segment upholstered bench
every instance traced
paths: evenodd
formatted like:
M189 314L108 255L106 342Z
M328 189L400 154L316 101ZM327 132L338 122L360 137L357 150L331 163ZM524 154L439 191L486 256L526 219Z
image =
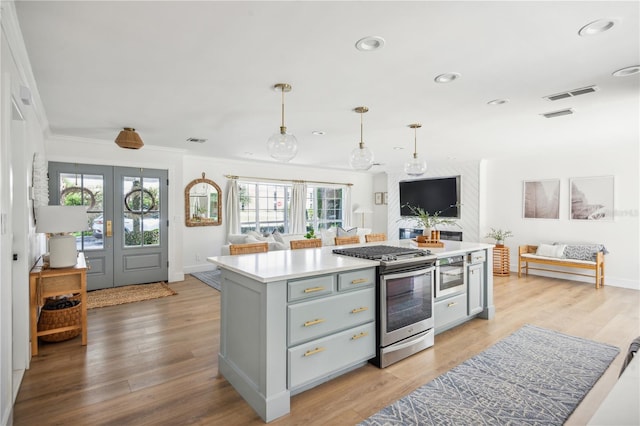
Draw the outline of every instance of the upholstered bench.
M596 289L604 285L604 273L605 269L604 256L607 252L603 245L599 244L582 244L576 245L556 244L552 245L542 244L540 246L530 245L519 246L518 263L518 277L522 277L522 272L528 274L529 270L535 270L585 276L595 278L595 285ZM566 267L584 269L594 271L587 274L560 269L549 269L550 266ZM529 264L537 264L544 265L546 268L533 267Z

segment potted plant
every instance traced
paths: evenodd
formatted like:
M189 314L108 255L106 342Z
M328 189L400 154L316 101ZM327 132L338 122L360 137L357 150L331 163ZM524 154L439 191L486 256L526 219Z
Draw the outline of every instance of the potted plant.
M491 228L491 231L486 234L485 238L493 238L496 242L496 246L501 247L504 245L504 240L509 237L510 237L514 236L510 230L506 230L498 229Z
M310 227L310 229L304 236L304 238L309 239L315 239L316 237L315 232L313 228L314 227Z
M438 225L454 225L460 227L454 218L446 218L439 216L444 212L449 209L447 209L430 214L420 207L416 207L408 204L406 206L415 217L411 218L413 220L423 227L423 236L428 238L431 234L431 231L435 231ZM448 208L454 207L452 205Z

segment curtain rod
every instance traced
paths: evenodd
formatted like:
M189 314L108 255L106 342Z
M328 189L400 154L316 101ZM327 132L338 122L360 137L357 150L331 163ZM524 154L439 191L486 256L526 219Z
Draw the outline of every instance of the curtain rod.
M302 180L280 179L274 178L268 178L252 177L232 175L225 175L226 178L231 179L243 179L263 181L289 182L296 183L312 183L323 184L338 185L353 186L353 183L345 183L322 181L316 181L310 180L306 181Z

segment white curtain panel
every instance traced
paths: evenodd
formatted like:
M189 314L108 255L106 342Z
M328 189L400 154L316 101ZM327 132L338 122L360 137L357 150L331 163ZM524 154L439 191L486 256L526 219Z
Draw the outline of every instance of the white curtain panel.
M352 217L352 203L351 190L351 186L347 185L344 190L344 195L343 218L343 229L347 229L351 228L353 222Z
M228 227L228 234L240 234L240 213L239 192L237 179L233 178L227 181L226 215Z
M303 182L294 182L292 187L291 210L291 226L290 233L297 234L306 233L306 215L305 217L306 207L307 185Z

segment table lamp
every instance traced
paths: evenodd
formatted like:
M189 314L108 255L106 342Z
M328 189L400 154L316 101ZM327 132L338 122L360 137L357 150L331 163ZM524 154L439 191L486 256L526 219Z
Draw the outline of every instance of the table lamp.
M36 232L49 234L48 244L49 254L49 266L52 268L65 268L74 266L77 262L76 238L70 232L89 230L86 206L48 206L37 207L36 212Z
M372 213L372 210L360 207L359 207L353 212L356 214L361 214L362 216L362 228L364 228L365 222L365 214Z

